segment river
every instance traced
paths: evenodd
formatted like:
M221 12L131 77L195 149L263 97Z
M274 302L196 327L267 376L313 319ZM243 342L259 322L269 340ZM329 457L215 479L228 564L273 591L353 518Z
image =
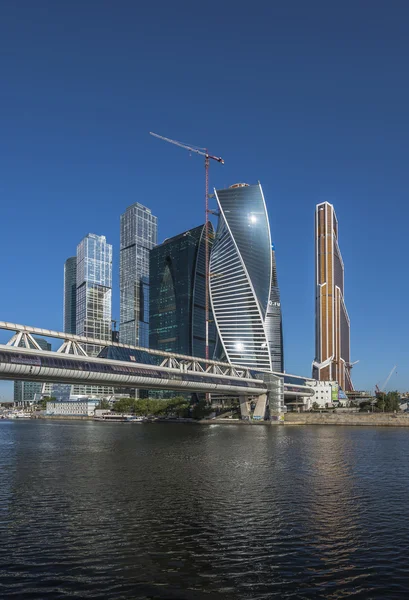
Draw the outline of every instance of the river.
M409 429L318 426L278 427L169 424L143 425L64 421L0 421L0 598L46 599L83 598L118 599L290 599L404 598L409 596L408 548L409 544Z

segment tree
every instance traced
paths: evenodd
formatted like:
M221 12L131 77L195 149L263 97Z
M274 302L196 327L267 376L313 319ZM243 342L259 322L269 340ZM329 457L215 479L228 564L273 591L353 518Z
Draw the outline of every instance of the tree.
M97 409L110 410L111 406L108 400L104 399L101 399L97 407Z
M388 393L386 403L387 401L386 408L386 409L392 412L392 411L396 411L400 410L400 396L399 392L395 390Z
M121 398L113 404L113 409L115 412L124 413L134 413L135 411L136 402L138 402L133 398Z
M379 395L374 406L374 408L376 411L380 411L384 412L386 404L384 395Z
M314 410L318 410L319 408L319 406L317 402L315 401L312 405L312 409Z
M368 400L361 403L359 405L360 412L367 412L371 410L372 410L372 402Z
M139 400L135 400L134 407L135 414L139 416L140 417L142 417L148 414L148 400L144 398Z
M208 415L212 412L212 408L208 405L204 399L201 400L200 401L193 405L192 412L192 417L195 419L201 419Z
M387 393L378 393L376 406L378 410L386 412L392 412L400 410L400 395L398 391L392 391Z
M47 402L55 402L56 400L56 398L55 397L51 397L45 396L37 403L38 408L40 408L40 410L46 410L46 406Z
M177 396L166 401L167 405L165 410L165 414L169 416L188 417L190 410L190 402L185 398L181 396Z

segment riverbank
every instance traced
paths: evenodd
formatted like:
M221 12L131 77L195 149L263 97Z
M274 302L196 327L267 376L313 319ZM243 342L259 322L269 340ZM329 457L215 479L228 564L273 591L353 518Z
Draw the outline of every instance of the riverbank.
M285 413L284 420L285 425L330 425L367 426L371 427L376 426L403 427L409 427L409 414L393 413L351 413L347 414L335 413L304 412L306 413Z
M268 426L287 425L291 426L314 425L360 426L373 427L379 426L398 427L409 427L409 414L379 413L352 413L346 414L330 412L318 412L292 413L283 414L283 419L279 421L249 421L234 419L222 419L184 420L168 420L164 419L150 422L152 424L159 423L175 424L212 425L218 424L223 425L256 426ZM31 418L50 420L70 420L91 421L100 422L89 416L59 415L42 415Z

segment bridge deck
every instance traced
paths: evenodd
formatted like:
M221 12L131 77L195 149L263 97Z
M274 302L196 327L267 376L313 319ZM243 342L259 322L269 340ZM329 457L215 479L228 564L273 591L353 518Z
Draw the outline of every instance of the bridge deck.
M218 373L186 371L180 368L173 368L140 363L70 355L64 355L53 352L0 345L0 379L23 379L33 381L86 384L93 385L110 385L118 387L128 387L146 389L168 389L181 391L214 392L237 395L258 395L266 392L266 386L262 380L243 377L236 377Z

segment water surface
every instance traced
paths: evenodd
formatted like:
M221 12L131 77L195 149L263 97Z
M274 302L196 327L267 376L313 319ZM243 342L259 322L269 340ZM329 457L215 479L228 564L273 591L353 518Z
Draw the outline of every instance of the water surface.
M409 428L316 427L208 426L170 424L146 425L59 421L0 422L0 598L78 598L137 599L154 598L219 599L320 598L409 598L409 571L407 560L409 541Z

